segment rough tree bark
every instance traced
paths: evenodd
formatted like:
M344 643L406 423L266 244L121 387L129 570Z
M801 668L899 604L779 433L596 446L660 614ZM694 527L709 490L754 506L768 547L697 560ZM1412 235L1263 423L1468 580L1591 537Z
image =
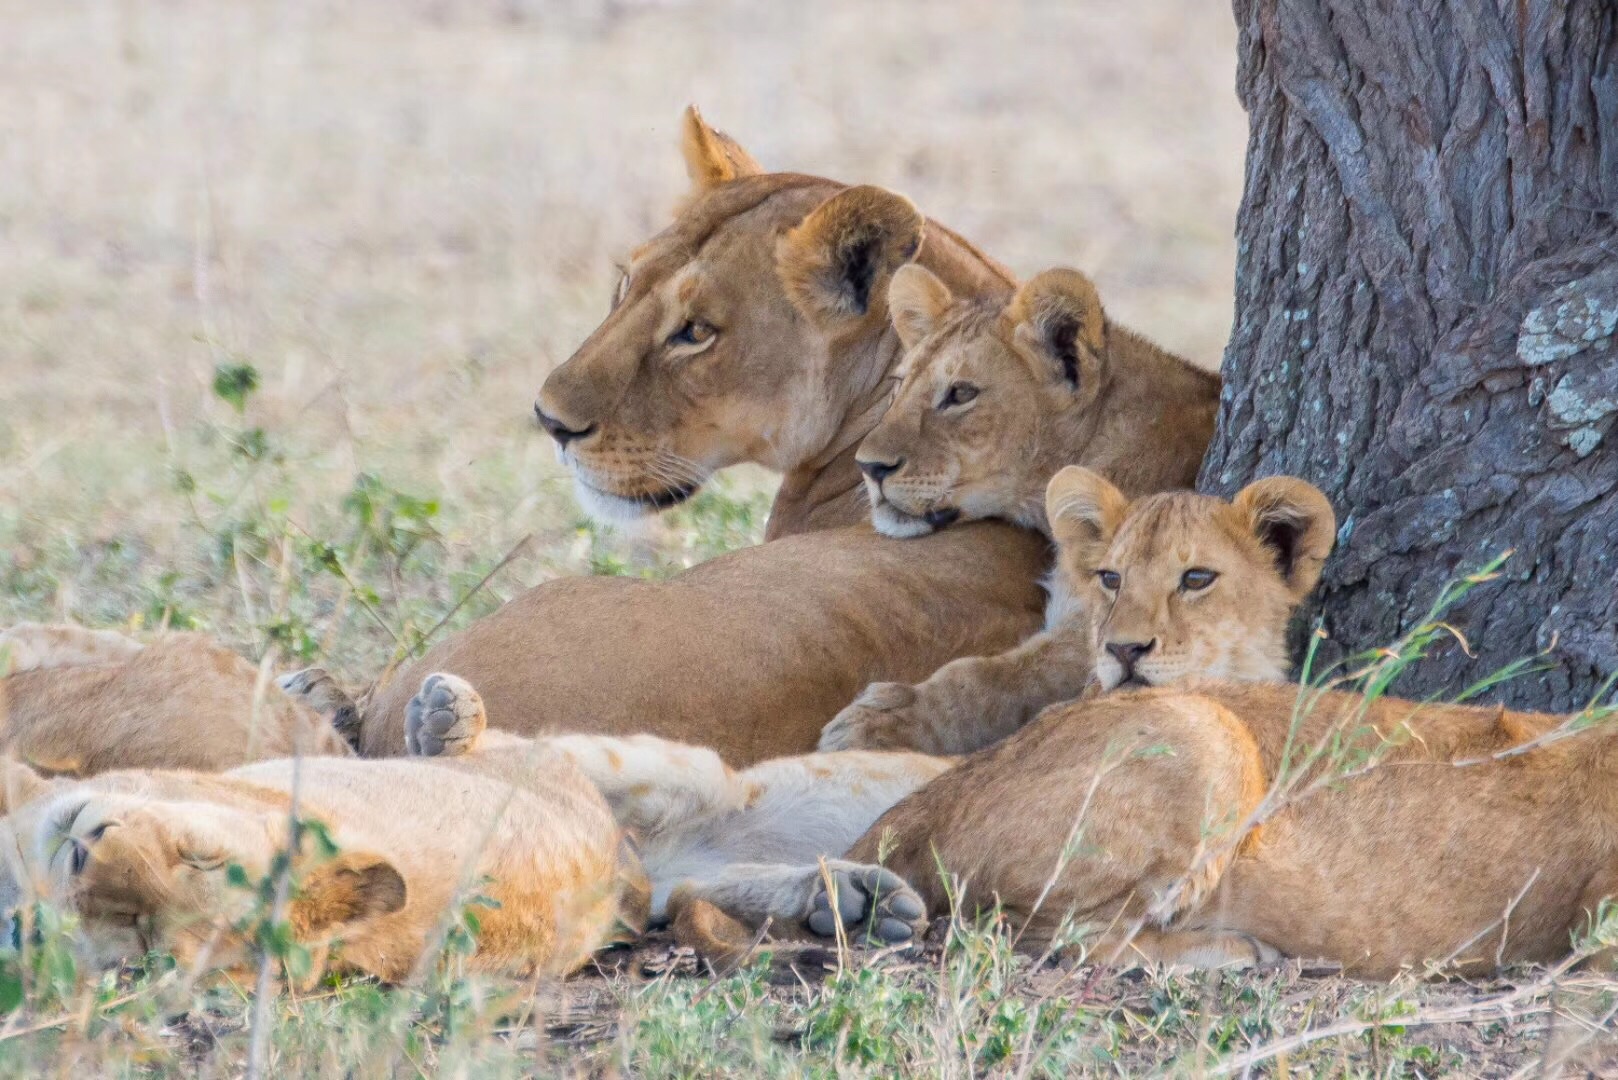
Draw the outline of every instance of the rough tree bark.
M1246 188L1239 215L1236 320L1224 361L1225 387L1218 432L1200 478L1205 490L1229 492L1257 476L1292 472L1320 485L1339 509L1339 542L1316 603L1338 652L1389 643L1420 618L1447 579L1511 548L1503 579L1474 592L1454 615L1476 654L1445 647L1397 685L1407 696L1458 690L1513 659L1547 649L1554 669L1498 690L1500 699L1531 708L1582 707L1618 667L1618 213L1618 0L1234 0L1241 38L1238 90L1251 119Z

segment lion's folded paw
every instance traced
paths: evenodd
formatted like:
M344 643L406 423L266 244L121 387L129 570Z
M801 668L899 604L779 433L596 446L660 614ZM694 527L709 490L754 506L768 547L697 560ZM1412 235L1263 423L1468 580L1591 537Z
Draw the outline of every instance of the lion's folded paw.
M406 711L406 746L410 755L425 757L459 756L470 752L488 724L482 699L469 683L453 674L437 673L426 677L421 689L408 703Z
M901 877L878 866L835 862L829 866L829 884L824 878L812 901L807 921L808 930L820 937L834 937L839 921L854 944L902 944L919 936L926 912L924 901Z
M911 686L895 683L874 683L823 728L819 744L820 751L920 749L918 738L920 722L916 714L917 694Z

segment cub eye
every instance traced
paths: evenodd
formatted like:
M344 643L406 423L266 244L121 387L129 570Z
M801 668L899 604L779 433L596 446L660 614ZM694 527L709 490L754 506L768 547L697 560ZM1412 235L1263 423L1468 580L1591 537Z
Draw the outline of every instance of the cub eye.
M1193 568L1186 570L1182 576L1180 586L1182 591L1193 592L1207 589L1220 575L1215 571L1203 568Z
M716 336L718 330L710 325L696 320L692 320L687 322L667 339L669 345L678 346L691 346L705 344Z
M970 383L962 382L955 382L949 386L937 405L940 410L961 406L973 401L979 394L979 389Z
M1121 575L1116 571L1102 569L1094 573L1102 589L1108 592L1116 592L1121 584Z
M179 855L180 859L189 866L199 871L208 872L222 868L226 862L226 855L222 852L196 851L180 851Z

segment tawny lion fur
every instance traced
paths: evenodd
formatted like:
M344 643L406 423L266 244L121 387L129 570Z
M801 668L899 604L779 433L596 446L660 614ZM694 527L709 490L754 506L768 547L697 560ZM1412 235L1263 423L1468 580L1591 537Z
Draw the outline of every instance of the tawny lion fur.
M1131 496L1191 487L1213 431L1220 381L1106 317L1093 283L1079 271L1053 268L1033 277L1008 298L956 298L947 284L914 263L897 270L888 293L893 323L907 348L893 404L859 448L875 526L886 535L902 537L931 533L940 521L999 518L1049 533L1044 497L1048 480L1065 465L1081 465L1099 472Z
M146 644L118 633L63 626L21 624L0 633L0 752L12 754L49 773L84 776L117 768L163 767L218 771L252 761L296 754L349 755L351 751L334 726L349 718L347 699L320 672L303 673L300 692L291 694L232 651L199 634L166 634Z
M1510 963L1558 961L1618 887L1618 730L1607 724L1564 738L1547 738L1570 718L1385 698L1368 705L1358 694L1315 692L1292 685L1208 683L1173 689L1119 693L1054 707L1005 742L968 760L895 806L846 856L857 862L888 850L887 867L910 881L937 914L956 896L967 911L998 903L1029 944L1047 941L1071 923L1100 931L1092 946L1101 959L1200 965L1258 962L1278 955L1333 960L1359 976L1388 977L1405 968L1489 972Z
M284 915L315 959L311 982L328 970L356 971L395 981L408 975L462 907L482 896L494 903L472 906L480 922L474 968L557 974L570 972L621 930L645 925L646 878L599 793L567 758L538 749L525 758L367 761L337 757L268 760L216 774L171 770L111 771L86 780L46 780L19 764L0 758L0 804L11 811L0 824L0 910L37 898L53 902L81 918L81 941L93 962L104 964L157 949L171 951L185 964L231 967L248 962L250 945L235 928L250 912L257 893L229 883L232 864L258 882L269 872L276 853L288 849L292 815L324 825L339 851L327 859L307 834L293 865L299 884Z

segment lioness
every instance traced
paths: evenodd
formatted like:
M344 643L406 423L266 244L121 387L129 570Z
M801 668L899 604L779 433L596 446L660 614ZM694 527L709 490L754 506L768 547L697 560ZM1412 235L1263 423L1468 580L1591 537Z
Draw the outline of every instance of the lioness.
M1132 955L1155 962L1198 966L1256 962L1279 955L1331 959L1357 975L1382 978L1429 962L1473 972L1562 958L1605 900L1618 895L1618 729L1611 724L1581 730L1577 718L1516 713L1499 708L1420 703L1272 684L1205 683L1182 689L1126 692L1054 707L998 746L972 757L895 806L847 854L855 862L888 852L885 866L910 880L937 913L957 898L967 911L998 903L1031 943L1057 936L1067 919L1102 931L1096 947L1103 962Z
M1005 297L1014 290L1010 275L895 194L793 174L763 174L744 152L690 115L684 144L695 190L673 225L634 253L607 320L545 383L536 406L589 504L617 513L649 512L686 498L713 470L740 461L756 461L786 473L764 546L715 559L666 583L593 579L547 583L427 653L377 692L365 708L364 753L401 751L406 702L431 672L454 672L478 687L497 726L529 734L552 727L611 734L646 732L712 747L736 766L813 748L820 728L879 671L906 670L917 680L953 657L1010 646L1037 627L1045 549L1037 535L993 523L949 532L914 548L898 547L853 524L866 517L855 450L889 403L903 347L888 318L887 289L894 270L914 259L961 296ZM1167 456L1142 437L1139 456Z
M880 252L905 219L891 194L850 188L821 203L802 226L776 225L783 238L763 252L726 233L710 215L677 226L638 253L607 324L547 382L538 406L588 497L633 510L674 502L707 472L674 468L709 445L707 462L725 464L743 453L731 410L718 419L669 404L704 396L675 390L687 380L754 387L743 415L769 416L772 453L808 442L822 448L790 468L771 520L811 521L854 512L863 469L882 532L910 533L957 518L1002 517L1038 527L1044 515L1025 510L1060 462L1075 461L1111 470L1133 495L1180 486L1193 479L1212 430L1219 381L1106 320L1091 283L1075 271L1047 271L1017 290L960 285L962 250L937 266L929 238L913 264ZM862 688L859 672L904 666L930 675L925 663L967 655L966 636L1002 636L1010 596L1025 602L1031 564L1009 567L1005 546L1029 537L980 522L898 547L854 529L778 541L697 567L666 586L581 581L547 584L408 667L367 713L366 752L392 752L400 736L406 690L432 671L454 671L479 688L499 726L529 733L555 721L577 730L619 734L640 731L715 747L735 765L810 749L818 728ZM837 400L830 415L795 357L777 344L788 327L819 324L827 337L807 349L814 371L901 372L899 395L879 425L864 398ZM884 447L917 428L951 443L953 496L910 505L894 488L917 489L921 458L909 467L882 457ZM733 153L710 168L727 178L709 199L742 199L755 216L788 194L824 198L824 180L732 176ZM620 611L648 653L629 653L610 625L600 635L636 665L602 671L597 638L580 644L578 618L555 619L559 604ZM856 263L873 267L859 303L874 306L886 287L880 338L850 319L848 265L838 261L861 247ZM754 266L745 311L770 313L763 328L742 312L720 258ZM814 260L795 261L805 237L833 224L843 239L819 242ZM758 405L785 386L790 409ZM758 455L752 459L788 468L786 459ZM656 487L677 472L681 485Z
M47 780L8 758L0 763L0 886L0 912L37 897L80 916L80 936L93 962L105 964L160 948L185 962L231 967L247 961L256 890L231 884L231 866L240 866L254 883L269 873L276 854L289 849L293 818L320 823L338 849L334 856L305 834L291 866L299 887L289 895L284 916L315 958L310 980L336 968L397 980L408 974L433 936L471 897L485 897L474 967L559 974L573 970L624 925L644 925L646 876L598 792L564 755L537 753L519 762L504 758L366 761L331 756L263 761L219 774L166 770L105 772L87 780Z

